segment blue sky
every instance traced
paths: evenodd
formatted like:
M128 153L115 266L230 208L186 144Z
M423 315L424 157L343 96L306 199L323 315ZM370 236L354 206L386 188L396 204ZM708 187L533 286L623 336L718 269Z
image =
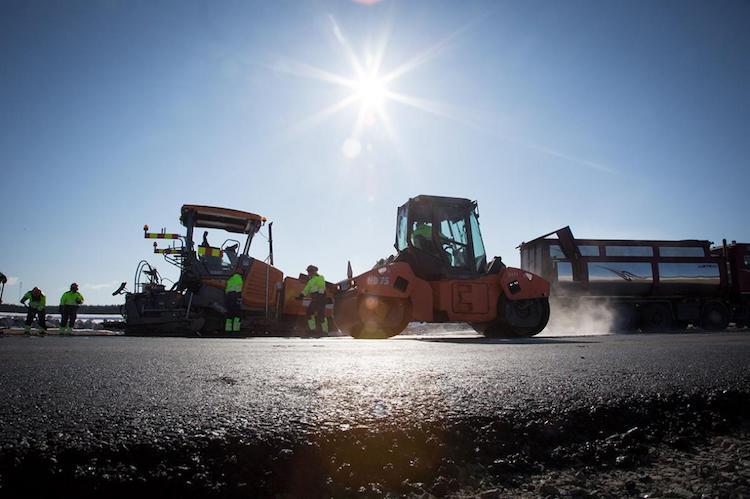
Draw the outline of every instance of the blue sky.
M55 298L75 280L90 303L113 303L110 291L121 281L132 283L136 262L147 257L168 276L175 274L142 237L141 225L179 230L178 213L182 203L218 205L259 213L273 220L276 266L294 276L315 262L329 281L343 279L348 258L357 272L393 251L396 207L418 193L477 198L487 251L518 265L517 243L568 224L579 237L732 239L750 241L746 194L750 178L750 6L747 2L635 1L487 1L382 1L370 6L348 1L199 2L181 1L5 1L0 4L0 184L2 188L0 270L12 278L3 301L14 301L22 287L38 286ZM383 53L378 78L397 70L398 76L382 85L377 105L359 98L361 89L330 83L331 75L359 82L347 46L364 67ZM333 113L320 113L346 98L351 104ZM265 258L267 246L257 243L252 254Z

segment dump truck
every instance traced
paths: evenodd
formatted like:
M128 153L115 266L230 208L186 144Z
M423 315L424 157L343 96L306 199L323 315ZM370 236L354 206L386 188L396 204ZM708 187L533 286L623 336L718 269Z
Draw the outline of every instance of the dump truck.
M574 238L571 228L567 226L519 245L522 269L539 274L551 283L552 302L562 308L578 309L584 303L608 308L613 316L612 329L652 331L682 330L691 325L708 330L723 330L731 323L744 328L748 323L750 307L750 244L733 242L714 246L707 240L623 240Z
M153 253L162 255L167 262L177 267L180 272L178 280L168 289L157 269L144 259L140 261L135 271L133 291L127 292L125 282L113 294L125 294L125 303L122 308L126 333L140 335L224 335L224 318L226 313L224 295L226 282L237 268L243 277L241 334L306 334L305 320L307 301L298 298L308 278L302 274L298 278L286 277L273 264L273 222L267 222L266 217L243 211L219 207L186 204L181 207L180 220L186 233L150 232L147 225L143 227L144 239L153 240ZM251 244L264 225L268 228L268 256L264 261L249 256ZM205 236L200 244L196 243L196 229L222 230L224 241L214 247ZM332 315L332 299L336 288L334 284L326 283L330 304L326 313ZM159 248L157 241L170 242L171 246Z
M461 198L421 195L410 199L397 211L395 248L398 254L381 261L370 270L354 277L349 265L346 279L338 284L338 292L334 299L334 321L339 329L355 338L387 338L399 334L413 321L430 323L467 322L477 331L489 337L524 337L533 336L543 330L549 318L549 282L531 272L505 266L500 257L496 257L488 264L479 224L477 201Z

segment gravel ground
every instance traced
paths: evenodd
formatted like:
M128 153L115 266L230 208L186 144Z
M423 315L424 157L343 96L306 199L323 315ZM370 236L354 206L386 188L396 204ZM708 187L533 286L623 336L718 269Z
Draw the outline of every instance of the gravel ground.
M380 497L384 496L489 497L750 497L750 427L746 415L750 405L750 394L724 391L708 394L681 395L630 401L627 405L592 407L588 410L445 422L407 428L365 426L314 431L291 439L288 434L262 440L244 434L207 434L185 440L178 435L154 435L148 444L71 441L71 435L48 435L42 440L5 441L0 456L0 488L11 496L50 495L58 491L78 497L131 497L140 493L173 497Z
M750 497L750 430L746 427L729 435L714 436L696 444L680 444L684 451L663 443L647 449L649 464L634 467L626 466L605 467L585 466L560 469L526 475L511 476L504 480L489 480L482 487L462 490L450 495L457 497L480 497L484 499L504 497L530 498L534 497L607 498L626 497L713 498L735 498Z

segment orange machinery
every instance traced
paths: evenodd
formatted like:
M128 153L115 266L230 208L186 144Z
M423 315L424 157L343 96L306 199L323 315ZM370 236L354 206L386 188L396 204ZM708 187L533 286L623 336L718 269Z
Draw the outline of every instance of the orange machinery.
M356 338L386 338L399 334L412 321L435 323L467 321L477 331L489 337L530 337L543 330L549 319L549 283L537 275L520 269L506 267L497 256L488 265L479 225L477 203L467 199L420 195L411 199L398 209L395 247L398 253L361 275L353 277L349 266L348 279L338 284L339 291L334 300L334 320L338 328Z
M127 332L135 334L214 334L223 332L224 304L224 292L226 281L237 268L243 276L243 305L242 328L243 332L288 334L296 329L304 331L306 301L297 299L308 277L300 274L299 278L286 277L273 264L272 222L267 224L268 230L269 256L264 260L255 259L248 254L253 238L267 222L266 218L253 213L218 207L194 205L183 205L180 220L187 233L149 232L148 226L144 226L144 237L148 239L164 239L173 242L170 247L160 248L154 240L154 253L162 254L167 261L180 269L180 278L169 290L164 286L157 271L143 260L136 271L134 292L127 293L123 311ZM225 231L226 239L218 246L211 245L206 238L198 245L195 229L211 229ZM329 298L333 297L335 286L329 283ZM332 314L332 306L329 306L328 315Z

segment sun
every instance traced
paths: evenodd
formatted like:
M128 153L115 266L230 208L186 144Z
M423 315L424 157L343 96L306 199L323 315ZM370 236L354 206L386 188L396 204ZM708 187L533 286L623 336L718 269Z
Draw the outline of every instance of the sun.
M385 81L376 74L369 74L363 76L356 81L354 86L356 94L366 111L380 111L388 98L388 93Z

